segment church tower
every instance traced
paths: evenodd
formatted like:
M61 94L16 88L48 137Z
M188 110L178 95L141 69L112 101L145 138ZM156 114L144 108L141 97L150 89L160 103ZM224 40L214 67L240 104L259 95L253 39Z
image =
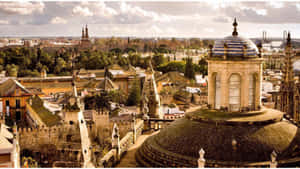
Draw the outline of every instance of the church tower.
M81 39L84 39L85 37L84 28L82 28L82 35Z
M88 28L87 25L86 26L82 28L82 34L80 43L79 48L83 50L90 49L92 46L91 42L89 38Z
M294 82L293 64L292 63L293 51L291 42L290 31L287 36L287 40L285 48L284 68L283 69L282 71L283 73L281 84L280 92L281 96L280 101L280 107L279 107L281 111L285 112L293 117L294 117L293 111L294 112L293 100Z
M88 28L86 24L85 33L86 33L85 38L88 39L89 39L88 30Z

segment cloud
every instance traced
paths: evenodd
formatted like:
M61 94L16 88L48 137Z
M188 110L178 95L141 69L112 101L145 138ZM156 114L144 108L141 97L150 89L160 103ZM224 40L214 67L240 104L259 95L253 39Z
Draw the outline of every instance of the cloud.
M224 16L232 17L236 17L244 22L254 23L273 24L299 24L300 22L299 18L300 16L300 6L299 4L299 9L297 9L297 4L293 2L284 2L282 8L277 4L276 8L268 3L262 2L246 2L248 3L243 3L237 6L238 5L232 5L225 8L220 11L224 14Z
M297 3L296 6L297 10L300 11L300 3Z
M77 7L74 7L72 11L74 15L75 14L78 14L82 16L93 16L93 11L92 13L88 7L75 6Z
M27 2L1 2L0 5L0 11L5 13L8 14L14 14L27 15L31 14L35 12L42 13L45 7L44 3L40 2L39 3Z
M215 29L211 28L204 28L204 31L211 33L215 32Z
M168 22L172 20L171 16L164 14L162 14L155 12L147 10L145 10L142 8L138 6L134 6L129 4L125 2L121 2L120 7L120 13L123 15L127 15L128 17L126 18L136 18L137 20L139 19L156 21L163 22Z
M96 12L98 15L107 17L114 16L115 16L119 13L114 9L109 7L103 2L97 2L95 5L95 7L98 12Z
M9 23L9 21L7 20L0 20L0 25L8 25Z
M284 7L284 3L283 2L273 1L269 1L268 3L271 7L276 8L283 8Z
M216 16L218 17L214 17L213 20L213 21L217 22L226 23L230 22L232 19L230 17L222 16Z
M53 24L66 24L67 22L68 21L60 17L55 17L51 19L50 23Z
M269 35L281 36L282 30L291 30L296 36L300 35L300 2L269 2L219 1L183 2L132 1L110 2L105 1L59 2L44 2L40 3L27 1L28 2L0 2L0 26L0 34L3 35L19 35L23 34L48 35L62 35L64 34L74 36L80 35L81 30L79 26L88 23L91 31L94 31L91 36L116 36L120 35L141 36L172 36L215 37L224 36L232 32L232 22L234 17L238 18L240 32L249 36L261 36L261 30L267 30Z
M103 2L92 2L82 1L81 3L73 8L73 14L78 14L82 16L90 16L107 17L115 16L119 13L114 9L109 7Z

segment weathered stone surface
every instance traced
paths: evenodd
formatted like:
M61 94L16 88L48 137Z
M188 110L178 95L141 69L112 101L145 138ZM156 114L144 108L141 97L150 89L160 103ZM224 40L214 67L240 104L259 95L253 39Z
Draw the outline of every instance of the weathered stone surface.
M140 165L148 167L169 167L173 166L180 167L197 167L197 161L199 157L199 149L203 148L205 151L206 166L213 166L215 165L223 167L234 166L265 166L269 165L270 158L270 154L274 150L279 153L277 158L279 165L283 165L291 159L300 155L296 148L300 146L300 133L297 127L288 121L271 121L265 124L261 124L257 125L256 123L244 125L231 125L239 122L230 121L228 125L226 122L218 124L213 121L206 122L191 120L186 117L175 121L165 128L161 130L158 134L147 139L136 154L136 158ZM237 142L233 147L233 138Z

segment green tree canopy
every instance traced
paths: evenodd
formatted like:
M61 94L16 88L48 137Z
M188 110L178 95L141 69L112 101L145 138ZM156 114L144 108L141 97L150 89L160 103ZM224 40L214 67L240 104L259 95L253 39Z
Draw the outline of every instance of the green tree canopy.
M141 91L139 81L137 78L138 77L136 77L132 85L130 93L127 100L127 104L128 106L139 105L140 99L140 93Z
M187 59L186 57L186 63L184 76L190 79L194 79L195 77L195 75L194 66L192 62L192 58L188 57Z

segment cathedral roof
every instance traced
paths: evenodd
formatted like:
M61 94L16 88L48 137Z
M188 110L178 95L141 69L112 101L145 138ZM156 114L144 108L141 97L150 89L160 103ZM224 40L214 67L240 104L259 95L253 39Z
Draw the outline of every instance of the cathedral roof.
M199 151L202 147L205 152L206 165L211 167L215 165L219 167L240 167L269 165L270 158L270 154L274 151L278 154L277 159L280 166L290 159L299 156L298 149L300 145L300 135L298 127L288 121L282 119L282 113L274 110L267 109L266 114L257 112L248 115L240 114L224 114L214 115L216 112L201 110L197 112L189 113L183 118L176 120L166 127L162 129L159 133L147 139L138 151L136 158L140 164L144 166L161 167L168 167L174 164L174 167L196 167L199 156ZM204 116L200 117L198 113L208 113ZM159 160L167 161L166 162L158 164ZM150 155L155 153L155 157Z
M223 39L219 40L216 41L214 46L212 50L213 57L223 57L226 53L227 55L227 57L257 57L258 51L257 47L256 46L251 40L244 37L238 35L237 28L236 29L237 25L236 19L234 23L233 22L234 30L231 36L228 36ZM245 56L244 54L244 50L246 51Z

